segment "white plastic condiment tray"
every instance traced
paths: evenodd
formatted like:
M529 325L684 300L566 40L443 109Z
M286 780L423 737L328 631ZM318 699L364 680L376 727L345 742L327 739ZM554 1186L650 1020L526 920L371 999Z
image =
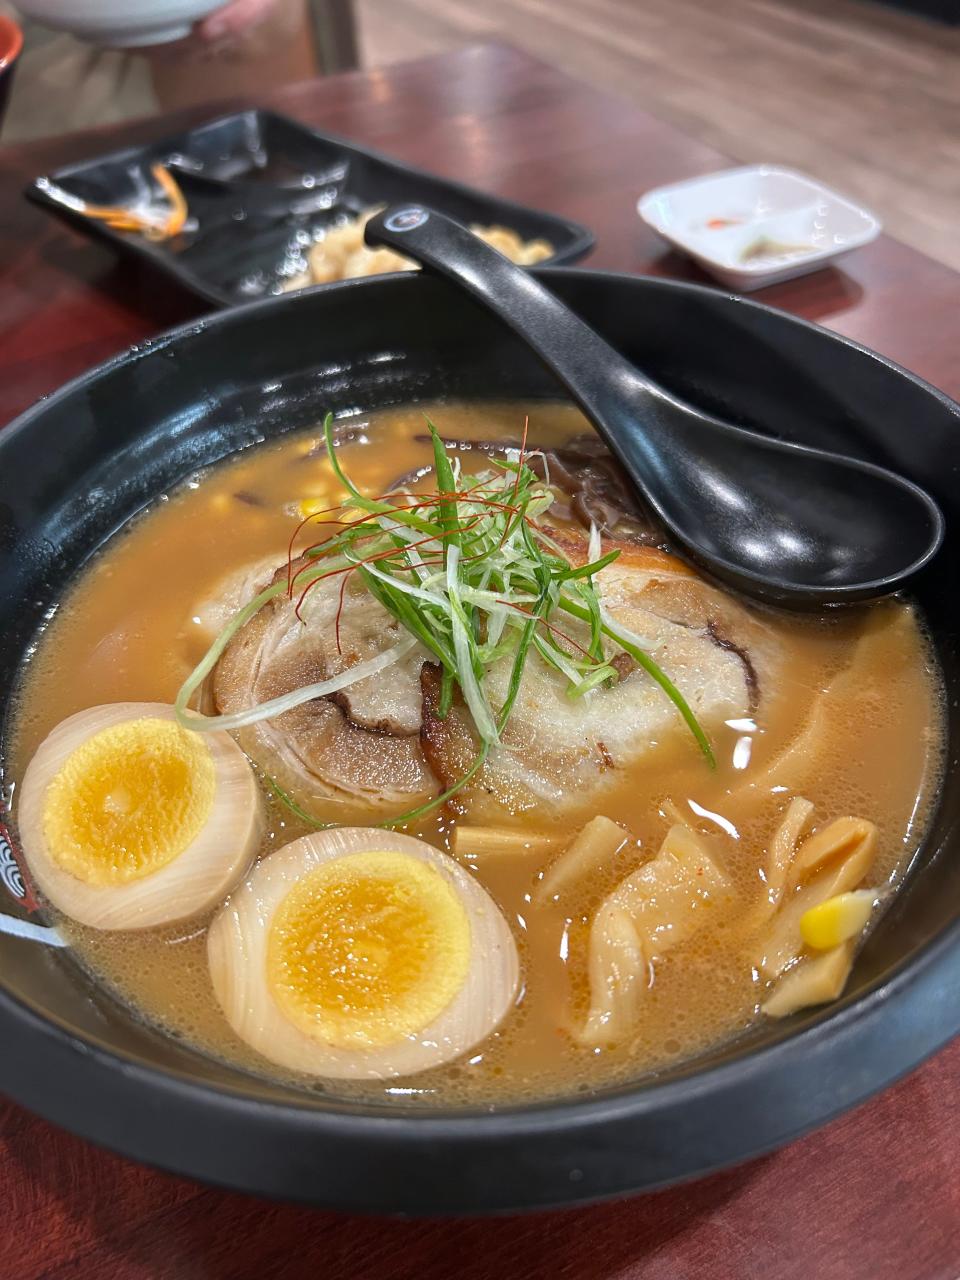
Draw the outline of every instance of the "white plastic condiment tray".
M692 257L708 272L737 291L748 291L814 271L830 261L875 239L882 227L877 216L812 178L790 169L771 165L754 165L724 171L654 189L641 197L636 206L641 219L671 245Z

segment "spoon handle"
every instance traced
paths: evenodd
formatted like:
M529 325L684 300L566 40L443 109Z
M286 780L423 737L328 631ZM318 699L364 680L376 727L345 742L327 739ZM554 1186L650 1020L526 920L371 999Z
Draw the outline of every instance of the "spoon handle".
M552 370L593 423L609 448L625 463L639 482L658 471L658 443L670 397L639 374L636 369L527 271L519 267L460 224L442 214L416 206L394 206L374 216L365 227L367 244L385 245L454 280L522 336Z

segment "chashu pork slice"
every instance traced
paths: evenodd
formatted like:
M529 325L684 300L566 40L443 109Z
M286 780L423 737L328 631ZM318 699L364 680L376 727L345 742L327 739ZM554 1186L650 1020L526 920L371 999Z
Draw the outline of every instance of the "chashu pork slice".
M313 814L338 821L375 809L390 817L431 799L440 787L420 748L421 712L419 674L427 653L416 645L396 664L347 688L241 730L238 736L245 751L259 766ZM212 690L216 711L224 713L239 711L307 685L328 679L406 640L406 633L352 574L340 599L341 577L323 579L310 590L299 620L293 602L282 593L269 602L236 634L213 671ZM286 564L275 575L286 578ZM306 563L295 563L295 574ZM338 647L337 612L340 616Z
M466 795L472 815L487 817L496 809L519 812L547 804L550 814L579 806L609 785L617 772L690 735L678 712L657 684L631 662L616 660L622 676L613 687L600 688L578 700L568 698L564 679L535 658L527 663L516 703L503 737ZM614 620L642 639L644 648L680 690L709 736L726 720L753 715L763 688L776 687L780 651L776 637L760 618L698 577L680 561L655 548L605 542L603 552L619 545L621 557L596 575L602 604ZM438 717L439 669L428 663L423 671L425 755L445 787L450 785L468 769L477 752L477 740L466 709L459 704L442 720ZM573 564L587 558L584 538L553 532ZM509 666L506 662L488 674L495 706L507 690ZM587 633L572 619L559 622L570 637L585 643Z

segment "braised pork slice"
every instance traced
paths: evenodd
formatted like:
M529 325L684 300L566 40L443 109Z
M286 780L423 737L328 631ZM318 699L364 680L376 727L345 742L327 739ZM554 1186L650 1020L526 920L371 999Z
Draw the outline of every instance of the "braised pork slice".
M562 679L540 661L527 662L518 697L500 748L492 752L469 795L472 815L500 807L516 812L547 802L552 812L579 805L608 784L615 771L689 734L674 706L650 677L640 669L629 671L613 686L571 701ZM597 575L602 603L614 620L642 639L644 648L681 691L708 735L727 719L745 717L754 710L761 681L770 676L777 657L766 628L738 604L702 581L679 561L655 548L604 542L604 552L619 544L622 556ZM457 704L443 720L438 716L439 670L426 666L422 678L424 697L424 750L431 767L446 787L462 774L476 755L476 738L466 710ZM506 693L509 663L489 673L494 703ZM585 541L566 536L562 547L573 564L585 560ZM586 629L565 620L563 626L573 640L586 641Z
M288 712L240 731L241 746L262 768L312 812L340 820L349 811L374 807L388 816L425 802L440 790L420 748L421 708L419 673L427 654L417 646L395 665L326 698L315 699ZM274 598L243 627L222 655L213 675L213 698L218 713L237 711L334 676L405 640L406 633L353 576L347 581L341 609L339 576L316 583L305 602L301 622L285 593ZM286 578L286 564L276 574Z

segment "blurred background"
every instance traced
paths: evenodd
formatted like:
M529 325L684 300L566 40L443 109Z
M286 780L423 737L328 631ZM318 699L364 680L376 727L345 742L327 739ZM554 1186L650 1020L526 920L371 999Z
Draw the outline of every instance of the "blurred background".
M960 0L902 0L896 9L868 0L482 0L237 0L200 23L189 38L140 52L81 42L28 16L29 0L19 7L0 0L0 12L18 20L26 37L1 138L3 144L110 123L211 100L247 98L281 84L358 66L369 68L492 39L509 42L644 108L741 161L773 161L798 167L876 209L891 234L960 269Z

